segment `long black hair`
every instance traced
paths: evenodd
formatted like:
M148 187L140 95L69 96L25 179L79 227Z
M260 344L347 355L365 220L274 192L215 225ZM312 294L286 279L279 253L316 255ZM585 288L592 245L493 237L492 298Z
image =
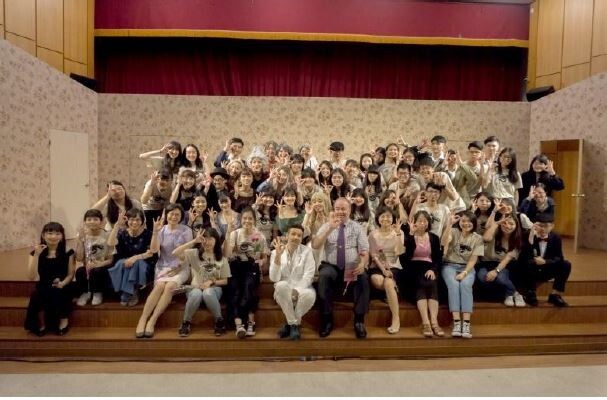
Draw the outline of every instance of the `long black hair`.
M45 232L56 232L61 233L62 237L58 244L56 251L56 258L63 257L66 253L66 243L65 232L64 228L60 223L56 222L49 222L43 226L40 237L40 244L47 245L43 237ZM41 253L40 257L46 257L48 254L48 247Z
M508 153L511 159L511 161L507 168L508 168L508 174L507 179L512 183L516 183L518 179L517 172L517 160L515 151L510 147L506 147L500 151L498 159L497 168L498 174L502 174L503 169L501 163L499 159L504 153Z
M213 253L216 261L220 261L223 257L223 252L222 248L223 242L220 235L216 229L212 228L207 228L204 232L203 237L207 238L211 237L215 239L215 243L213 249ZM198 249L198 256L201 261L203 258L204 249L202 245Z
M186 151L188 147L191 147L195 149L196 153L196 158L194 162L196 168L200 169L204 166L200 157L200 152L197 146L191 143L186 145L181 153L181 157L183 162L183 165L187 167L192 167L192 165L186 165L190 163L188 159L187 161L186 155Z
M120 213L120 209L114 200L110 197L108 197L107 208L108 206L107 214L107 218L111 225L114 225L117 221ZM125 212L133 208L133 204L125 189L124 185L119 181L115 180L111 180L107 185L107 189L111 185L121 186L125 192L125 198L124 202L125 206Z
M352 219L358 222L368 222L370 215L369 203L368 198L364 190L359 188L357 188L352 191L351 198L358 197L362 197L364 200L363 206L357 207L353 201L351 207L351 219ZM359 219L355 218L355 213L359 213Z

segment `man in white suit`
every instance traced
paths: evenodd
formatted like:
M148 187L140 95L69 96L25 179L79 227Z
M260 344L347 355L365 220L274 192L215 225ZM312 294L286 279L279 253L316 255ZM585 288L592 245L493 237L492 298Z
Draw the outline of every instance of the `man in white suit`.
M312 282L315 272L315 262L312 249L301 244L303 239L304 229L301 225L293 225L288 228L285 243L283 238L277 238L274 242L275 249L271 254L269 276L275 284L274 298L281 308L286 318L286 323L278 332L279 337L297 340L301 338L300 327L302 318L311 308L315 301L316 293L312 286Z

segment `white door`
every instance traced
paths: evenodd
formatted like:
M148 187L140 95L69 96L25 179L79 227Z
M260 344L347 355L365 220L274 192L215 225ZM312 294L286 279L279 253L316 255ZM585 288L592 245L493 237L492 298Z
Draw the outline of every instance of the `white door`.
M61 223L65 227L66 239L75 238L78 227L82 224L83 213L89 208L89 159L88 134L55 130L50 130L50 166L51 220Z

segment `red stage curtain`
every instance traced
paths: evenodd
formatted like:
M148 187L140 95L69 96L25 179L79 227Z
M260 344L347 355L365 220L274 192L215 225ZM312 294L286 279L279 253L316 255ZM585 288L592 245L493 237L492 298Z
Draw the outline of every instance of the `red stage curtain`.
M290 96L454 100L521 101L526 67L526 49L512 48L397 45L380 45L360 43L350 43L174 38L98 38L96 42L96 74L101 92L115 93L244 96Z

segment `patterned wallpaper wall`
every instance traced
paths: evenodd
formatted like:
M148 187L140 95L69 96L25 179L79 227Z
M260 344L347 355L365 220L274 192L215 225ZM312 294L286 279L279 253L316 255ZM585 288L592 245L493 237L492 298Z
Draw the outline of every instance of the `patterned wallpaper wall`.
M327 155L327 145L334 140L344 141L347 157L357 157L377 145L385 145L396 140L400 134L408 143L418 143L421 137L442 134L449 139L449 145L464 150L468 141L494 134L502 138L505 144L514 146L525 164L528 157L528 131L530 116L529 105L525 103L495 102L421 101L363 99L310 98L173 96L99 94L99 192L103 193L106 181L117 179L130 186L129 191L138 198L149 174L144 162L136 158L139 153L159 148L170 139L176 138L184 144L190 142L201 145L214 158L230 136L238 136L244 138L246 155L250 152L254 143L260 144L270 139L297 147L304 143L310 143L317 158L322 161Z
M580 231L580 240L584 247L607 250L607 162L607 93L607 73L602 73L570 86L531 104L530 147L531 154L538 152L540 140L569 139L584 139L583 190L586 196L582 203Z
M30 246L39 236L41 228L50 219L49 146L49 130L54 129L88 133L90 157L90 200L97 199L97 95L41 61L4 40L0 40L0 180L3 186L0 197L0 251Z

